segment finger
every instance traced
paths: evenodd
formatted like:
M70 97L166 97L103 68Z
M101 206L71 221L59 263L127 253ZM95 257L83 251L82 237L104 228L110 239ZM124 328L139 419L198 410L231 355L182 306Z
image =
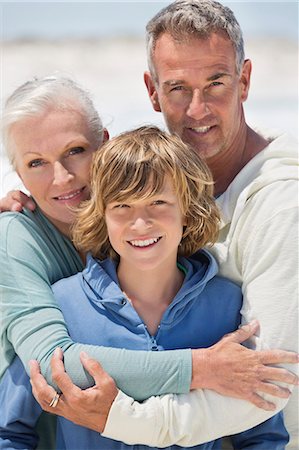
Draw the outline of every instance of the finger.
M298 364L299 360L299 355L295 352L286 351L282 350L275 349L273 350L264 350L259 352L260 357L260 361L264 364L276 364L285 363Z
M23 208L22 204L18 202L14 202L11 207L11 211L16 212L21 212Z
M261 375L261 379L264 380L273 381L277 381L289 384L296 385L299 383L297 375L285 369L281 368L268 367L264 367L262 370Z
M32 386L32 388L36 390L36 391L40 391L42 389L46 386L47 386L47 383L44 377L42 376L38 362L34 360L30 360L32 361L29 361L30 373L30 382Z
M259 384L258 391L272 395L276 397L283 398L287 398L289 397L291 393L289 389L273 384L264 382Z
M65 371L63 360L63 354L61 349L56 349L51 359L52 378L55 383L59 389L66 397L80 392L81 390L75 385L73 383L71 379Z
M38 361L34 360L30 360L28 364L30 369L30 378L34 378L33 379L39 374L40 374L40 369Z
M53 398L56 392L52 387L48 385L45 379L40 372L40 370L38 362L33 360L29 362L30 370L30 382L32 386L32 392L34 396L38 402L42 407L44 409L48 408L49 404Z
M20 207L22 208L24 207L28 209L33 211L34 210L36 206L33 200L27 195L21 191L17 190L16 190L8 193L7 197L8 199L10 198L16 202L15 205L19 207L18 205L22 206Z
M102 367L99 362L88 356L85 352L81 352L80 355L80 359L84 367L88 372L93 378L94 378L96 386L97 385L104 382L102 381L107 381L111 379L112 381L112 379L108 374Z
M32 211L33 211L37 208L36 207L35 203L31 200L30 199L25 203L24 207Z
M273 411L276 409L276 405L275 404L264 399L262 397L255 393L253 393L248 399L249 401L259 408L263 409L267 411Z
M259 324L258 321L254 320L248 324L244 325L237 330L224 336L223 340L224 339L228 341L237 343L241 343L245 341L251 337L257 332L259 328Z

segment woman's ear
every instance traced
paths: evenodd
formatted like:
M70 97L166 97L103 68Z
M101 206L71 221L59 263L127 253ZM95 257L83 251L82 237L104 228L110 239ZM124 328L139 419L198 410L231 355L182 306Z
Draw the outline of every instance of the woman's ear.
M107 129L105 128L104 127L103 134L103 143L107 142L109 139L109 133Z

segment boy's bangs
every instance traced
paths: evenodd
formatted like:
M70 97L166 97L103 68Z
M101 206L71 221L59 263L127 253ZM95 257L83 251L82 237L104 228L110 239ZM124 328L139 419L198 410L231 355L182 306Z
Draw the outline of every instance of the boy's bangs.
M161 167L155 167L152 161L148 161L138 164L134 164L134 167L126 167L113 183L114 187L110 184L109 192L107 192L107 197L106 204L113 201L121 202L129 199L133 201L138 200L143 200L154 196L162 190L164 182L165 172Z

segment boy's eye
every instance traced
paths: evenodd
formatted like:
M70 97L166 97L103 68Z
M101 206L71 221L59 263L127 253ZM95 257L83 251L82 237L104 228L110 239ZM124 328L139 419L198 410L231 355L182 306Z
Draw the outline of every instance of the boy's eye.
M28 167L31 168L38 167L42 165L44 163L43 160L39 159L34 159L36 160L33 160L28 163Z
M119 205L115 205L114 208L115 209L119 209L128 208L129 206L125 204L117 204Z
M86 150L82 147L76 147L72 148L69 150L69 154L72 155L84 152Z
M162 205L166 203L164 200L157 200L153 202L153 205Z

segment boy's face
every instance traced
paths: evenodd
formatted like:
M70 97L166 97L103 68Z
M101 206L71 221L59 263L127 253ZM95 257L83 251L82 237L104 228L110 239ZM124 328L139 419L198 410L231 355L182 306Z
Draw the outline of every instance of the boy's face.
M158 268L163 271L176 266L177 255L178 247L182 238L184 219L180 207L178 198L174 190L173 184L170 176L166 176L164 184L160 192L146 199L130 201L130 199L124 202L112 202L107 205L105 213L105 218L110 242L112 247L120 257L120 265L126 265L127 269L148 270L153 270Z

